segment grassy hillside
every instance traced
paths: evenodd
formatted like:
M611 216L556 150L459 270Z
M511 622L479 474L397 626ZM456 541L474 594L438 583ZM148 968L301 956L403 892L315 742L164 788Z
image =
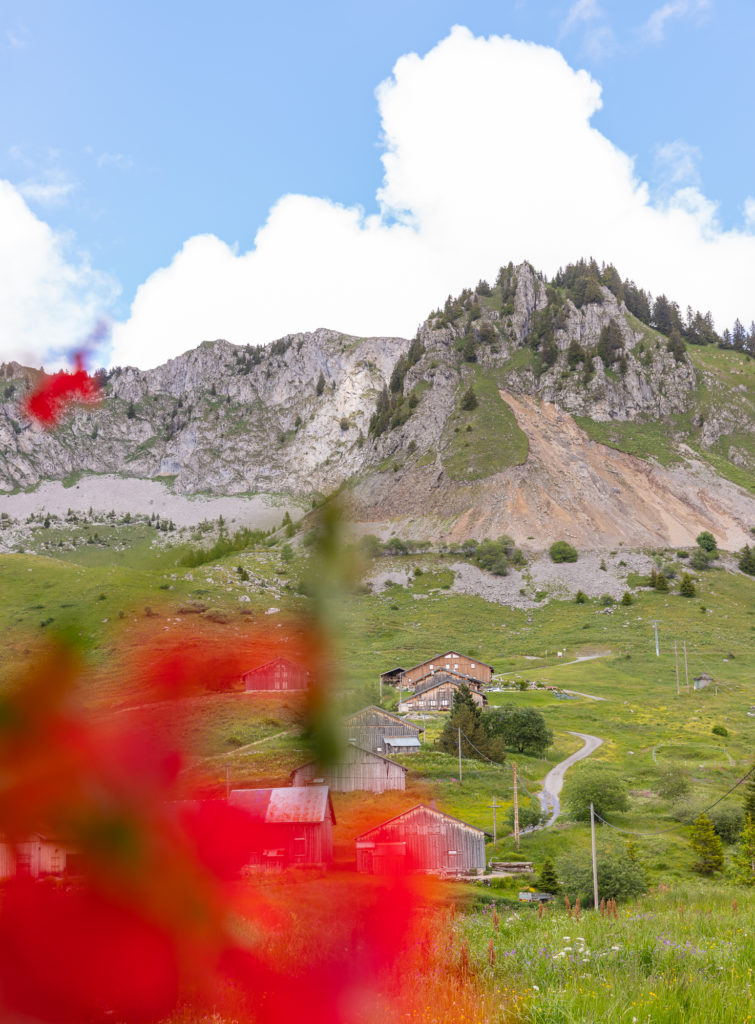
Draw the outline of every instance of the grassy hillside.
M446 424L442 446L443 467L452 480L467 481L484 478L526 461L528 450L527 437L519 427L511 408L500 398L501 374L478 366L470 367L464 372L459 392L459 403ZM470 386L474 392L478 404L472 411L461 408L461 397Z

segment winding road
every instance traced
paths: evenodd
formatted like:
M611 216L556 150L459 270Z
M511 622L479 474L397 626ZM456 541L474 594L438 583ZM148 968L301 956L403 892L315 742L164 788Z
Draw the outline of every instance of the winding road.
M543 826L545 828L552 826L560 814L560 801L559 796L563 786L564 774L569 767L593 753L604 742L601 738L591 735L570 731L571 734L577 736L585 742L583 747L550 770L544 779L544 787L539 796L542 813L550 816Z

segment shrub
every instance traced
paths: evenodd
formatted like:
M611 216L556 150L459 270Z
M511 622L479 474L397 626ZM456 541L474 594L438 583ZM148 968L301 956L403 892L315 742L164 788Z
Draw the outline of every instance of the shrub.
M690 565L697 571L703 571L708 569L711 558L710 554L698 546L693 552L690 561Z
M568 562L572 563L578 561L578 553L576 549L566 541L561 540L553 543L549 550L550 557L554 563L559 563Z
M532 805L525 804L519 807L519 825L520 829L532 828L541 824L542 817L542 813L539 808L537 809ZM510 808L507 817L509 826L513 831L514 825L514 813L513 808Z
M590 820L590 802L594 804L595 812L605 818L611 811L626 812L629 807L626 785L619 775L604 766L586 764L574 769L566 777L564 802L574 820Z
M629 606L633 604L633 597L630 591L626 590L623 594L621 600L621 604L624 606Z
M698 546L703 550L710 554L717 553L717 543L715 537L708 531L702 531L696 539Z
M667 799L677 800L681 797L686 795L689 789L689 781L687 775L676 768L669 767L662 769L659 773L656 787L660 796Z
M712 733L717 736L726 737L729 735L728 730L724 725L717 724L712 727Z
M579 589L576 594L574 599L576 604L582 604L587 603L588 598L586 594L580 589Z
M728 845L732 845L738 841L742 832L744 821L744 813L741 807L734 805L729 806L720 806L711 810L709 816L716 834Z
M598 859L597 872L599 898L629 899L646 891L647 885L644 872L640 864L624 851L602 854ZM587 856L559 862L559 873L562 891L573 900L579 897L583 906L593 906L593 877L591 861Z
M609 594L602 594L599 599L600 604L605 607L612 606L615 602L614 598Z

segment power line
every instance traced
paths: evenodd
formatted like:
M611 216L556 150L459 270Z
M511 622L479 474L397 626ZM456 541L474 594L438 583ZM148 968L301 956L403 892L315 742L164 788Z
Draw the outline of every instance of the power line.
M605 819L595 810L594 815L604 824L616 831L625 834L641 837L652 837L664 834L688 827L683 823L679 823L662 830L651 832L640 832L624 829L609 822ZM714 808L727 797L744 782L755 772L755 764L749 771L740 779L725 793L710 805L699 812L698 816L706 813Z
M494 761L476 747L463 731L459 730L460 734L477 754L495 766L504 769L508 769L513 772L511 765L504 762L503 764ZM539 804L539 799L533 796L522 780L521 774L517 773L518 782L533 802Z

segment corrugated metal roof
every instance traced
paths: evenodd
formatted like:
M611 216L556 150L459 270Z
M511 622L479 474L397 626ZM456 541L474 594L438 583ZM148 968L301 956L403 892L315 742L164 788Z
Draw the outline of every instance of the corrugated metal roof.
M375 705L370 705L347 717L343 720L345 724L351 724L358 725L358 719L368 712L377 712L381 715L398 722L410 729L420 732L422 727L417 726L400 716Z
M418 738L414 737L384 737L384 744L392 746L415 747L420 747L420 742Z
M324 821L327 815L331 813L328 786L301 786L270 789L254 789L232 790L229 797L230 803L241 808L249 813L257 820L269 823L316 823Z

